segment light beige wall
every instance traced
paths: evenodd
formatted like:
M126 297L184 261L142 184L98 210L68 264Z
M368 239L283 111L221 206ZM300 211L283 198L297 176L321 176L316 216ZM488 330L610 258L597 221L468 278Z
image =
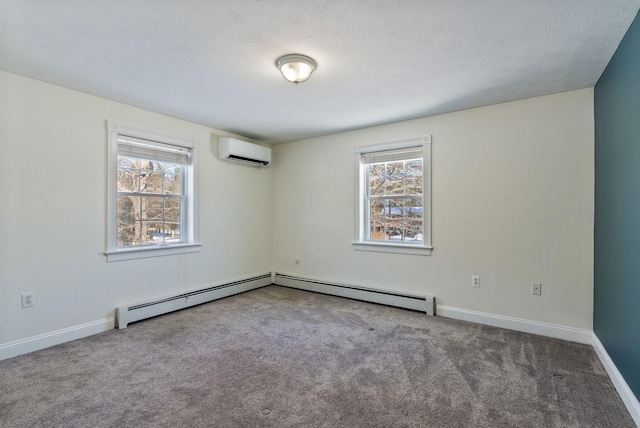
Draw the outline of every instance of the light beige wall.
M588 89L471 110L274 146L274 165L267 170L220 162L215 157L215 138L221 131L0 71L0 326L0 345L6 343L112 317L114 307L273 270L337 282L435 295L439 304L591 330L593 269L593 90ZM110 263L105 261L106 149L105 119L159 133L196 140L200 147L199 190L200 237L203 247L201 253ZM357 252L351 248L354 222L354 146L416 137L433 134L433 254L429 257ZM20 292L36 291L36 308L20 309ZM543 282L543 296L530 296L530 281ZM481 289L470 287L470 275L481 275ZM299 264L292 262L296 254L302 258Z
M371 287L434 295L441 305L590 330L592 326L594 148L593 89L585 89L343 133L274 146L274 268L277 272ZM433 199L433 254L428 257L353 251L351 245L354 234L355 187L354 147L423 136L432 133ZM542 297L530 296L531 281L542 282ZM481 288L471 288L471 274L481 275ZM300 264L294 264L294 256L300 256Z
M224 281L269 272L272 263L271 250L271 168L255 168L221 162L215 156L217 130L0 71L0 345L6 343L112 317L117 306L204 287ZM106 178L106 119L165 135L195 140L199 147L199 208L201 253L108 263L105 258ZM20 294L26 291L36 292L36 307L21 309Z

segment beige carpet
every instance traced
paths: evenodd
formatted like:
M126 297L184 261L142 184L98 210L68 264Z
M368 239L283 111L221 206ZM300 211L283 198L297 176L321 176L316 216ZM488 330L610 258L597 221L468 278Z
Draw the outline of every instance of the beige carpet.
M110 332L0 362L0 426L5 427L564 427L631 427L635 426L591 347L585 345L425 315L421 313L279 287L272 286L131 325L126 330Z

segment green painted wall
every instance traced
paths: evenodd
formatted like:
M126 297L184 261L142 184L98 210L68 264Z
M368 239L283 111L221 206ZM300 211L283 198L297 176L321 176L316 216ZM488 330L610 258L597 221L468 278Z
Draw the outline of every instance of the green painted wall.
M637 16L609 64L595 87L595 215L594 330L635 395L640 398L640 18Z

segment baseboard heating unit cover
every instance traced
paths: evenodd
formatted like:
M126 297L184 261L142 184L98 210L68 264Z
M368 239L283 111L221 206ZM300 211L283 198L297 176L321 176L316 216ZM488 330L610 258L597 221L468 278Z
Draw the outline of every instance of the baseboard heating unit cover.
M126 306L116 307L116 324L118 329L126 328L129 323L175 311L248 291L266 286L271 285L273 276L269 273L264 275L231 282L203 289L183 293L152 301Z
M385 290L379 290L352 285L328 282L291 276L286 274L276 273L274 283L277 285L304 290L376 303L419 311L431 316L435 316L435 297L424 295L417 295L393 292Z

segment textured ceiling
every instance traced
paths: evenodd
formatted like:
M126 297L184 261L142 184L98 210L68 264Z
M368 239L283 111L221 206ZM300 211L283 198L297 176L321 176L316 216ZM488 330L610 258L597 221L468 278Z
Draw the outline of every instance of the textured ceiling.
M283 142L379 124L594 86L638 11L640 0L353 0L184 0L178 1L0 0L0 65L1 69L268 142ZM319 65L310 80L297 86L284 80L274 64L279 55L301 53L313 57Z

